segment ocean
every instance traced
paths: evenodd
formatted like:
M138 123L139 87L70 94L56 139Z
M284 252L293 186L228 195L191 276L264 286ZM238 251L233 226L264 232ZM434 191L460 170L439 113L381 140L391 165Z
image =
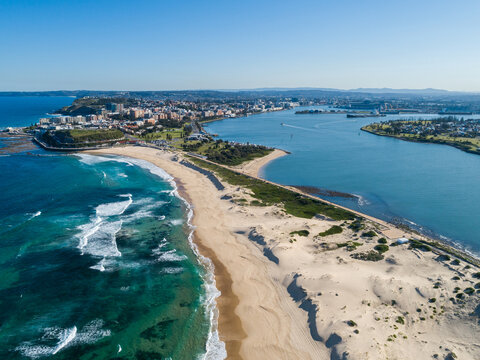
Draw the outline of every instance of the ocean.
M193 228L190 224L191 208L178 194L172 178L162 170L147 162L121 157L58 154L37 149L19 152L3 151L0 157L0 204L0 279L0 359L222 359L226 353L214 327L216 290L209 261L198 254L191 240ZM43 109L52 107L52 98L35 98L34 105L46 99ZM53 109L64 105L63 98L59 100ZM3 125L9 120L1 119Z
M0 129L3 129L7 127L16 127L29 126L35 123L37 123L40 117L47 117L48 114L65 106L71 105L74 99L71 97L54 97L32 96L0 96Z
M331 201L385 220L401 222L427 234L461 246L470 251L480 255L480 228L477 223L480 210L480 156L463 152L455 148L444 145L415 143L375 135L361 131L361 127L372 122L404 118L428 118L436 115L391 115L386 117L348 119L345 114L321 114L295 115L297 109L213 122L205 125L208 131L226 140L255 143L283 149L292 153L268 164L263 170L262 177L281 184L310 186L357 195L353 199L338 197L324 197Z

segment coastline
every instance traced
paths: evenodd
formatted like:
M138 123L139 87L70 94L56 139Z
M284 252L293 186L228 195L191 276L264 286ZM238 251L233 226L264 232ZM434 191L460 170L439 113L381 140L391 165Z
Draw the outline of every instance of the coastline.
M255 252L255 247L247 237L235 233L236 214L232 213L230 204L220 199L218 191L204 175L183 165L173 159L177 155L150 148L138 147L125 147L87 151L93 155L117 155L136 158L148 161L161 168L175 179L180 192L192 206L194 214L192 222L195 227L194 239L202 255L208 257L214 264L217 287L222 293L217 302L219 313L218 325L220 336L220 340L224 342L227 349L228 359L264 359L268 358L289 359L314 359L309 355L320 354L325 356L326 352L308 336L302 328L305 321L303 311L292 307L289 294L272 281L269 271L272 264L265 263L262 255ZM293 340L290 332L294 328L293 334L303 334L300 338L296 335ZM272 326L280 330L272 332Z
M226 343L228 358L245 359L283 358L287 359L322 358L361 351L373 351L346 333L351 325L345 326L346 318L368 327L361 331L380 345L379 337L385 334L385 329L372 330L377 323L366 315L375 309L375 313L384 312L383 304L393 297L384 285L394 279L404 285L393 293L397 303L391 309L403 318L415 313L413 306L423 306L419 301L432 295L430 274L438 273L442 283L441 297L448 299L447 292L452 292L456 282L451 280L452 266L446 267L433 257L440 256L438 252L425 253L400 247L391 248L388 262L380 264L351 260L346 253L333 243L320 243L314 239L286 235L300 227L309 229L311 233L327 230L332 224L330 220L293 218L280 213L278 207L259 208L239 205L224 197L251 196L245 189L229 186L223 191L217 190L205 176L180 164L175 154L162 152L151 148L128 147L97 150L89 153L127 156L146 160L162 168L176 179L179 190L194 208L195 241L202 255L210 258L214 264L217 285L222 294L218 299L220 339ZM379 360L383 356L415 356L425 351L425 343L432 344L429 349L444 337L452 338L447 326L462 326L466 338L472 334L473 324L460 324L464 313L436 321L446 323L426 338L412 341L412 348L406 351L401 344L392 344L384 349L375 344ZM383 221L357 213L368 220L369 226L390 239L409 233ZM264 159L249 167L239 171L255 178L260 168L269 162ZM411 304L401 300L402 287L415 289L424 295L410 294ZM416 337L415 333L422 324L413 326L414 320L408 322L403 336ZM467 343L462 346L453 344L456 352L468 357L473 354ZM333 236L336 241L359 241L358 236L349 234ZM367 308L360 308L356 302L363 296L370 299ZM442 312L459 310L442 300ZM277 259L277 265L267 258L266 250L272 252ZM365 246L373 247L375 243L365 238ZM337 263L331 251L343 251L337 257ZM341 339L330 347L333 335ZM416 269L411 273L404 273L409 268ZM271 334L272 327L277 330L277 334ZM424 325L432 326L429 319ZM273 158L285 155L277 153ZM380 300L370 297L375 294ZM474 270L462 271L470 274ZM302 193L307 197L318 198Z
M251 160L251 161L236 166L230 167L235 170L243 173L247 175L255 177L259 177L262 169L267 165L274 160L287 155L290 153L280 149L274 149L271 153L265 156Z
M444 145L449 146L458 150L471 154L480 155L480 150L470 150L463 147L456 143L451 143L444 141L445 142L439 141L435 141L423 140L419 138L404 137L400 135L392 135L379 133L369 129L365 126L360 129L363 131L370 134L381 137L387 137L409 142L427 144Z

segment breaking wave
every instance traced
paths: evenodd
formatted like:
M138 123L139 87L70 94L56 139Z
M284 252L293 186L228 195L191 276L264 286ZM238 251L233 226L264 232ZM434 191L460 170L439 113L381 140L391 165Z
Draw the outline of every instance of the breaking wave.
M79 332L76 326L69 328L50 327L43 330L43 334L41 338L31 341L24 342L14 349L22 355L34 359L54 355L67 348L75 345L90 344L94 343L104 337L111 336L111 331L107 329L103 329L104 323L100 318L87 323Z

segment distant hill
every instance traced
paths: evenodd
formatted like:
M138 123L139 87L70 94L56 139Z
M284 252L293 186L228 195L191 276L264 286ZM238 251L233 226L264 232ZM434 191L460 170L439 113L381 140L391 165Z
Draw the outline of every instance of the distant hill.
M480 93L450 91L438 89L402 89L380 88L361 88L345 90L341 89L308 87L288 88L276 87L278 88L236 89L210 90L183 90L161 91L118 91L74 90L23 92L0 92L0 96L73 96L78 98L85 97L107 97L116 99L121 98L144 98L170 100L199 101L228 100L253 100L260 97L267 98L289 97L303 99L313 99L335 97L348 97L354 99L361 99L367 96L380 99L391 99L395 97L441 99L450 98L458 100L480 101ZM73 110L83 114L90 109L73 109L68 114L74 114Z

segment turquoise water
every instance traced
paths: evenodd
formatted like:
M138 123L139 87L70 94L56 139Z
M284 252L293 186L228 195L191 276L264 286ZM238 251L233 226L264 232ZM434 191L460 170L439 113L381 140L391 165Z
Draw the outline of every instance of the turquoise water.
M397 219L430 234L457 242L476 253L480 253L480 230L478 219L480 211L480 156L463 152L457 149L443 145L413 143L370 134L359 130L364 125L375 121L413 117L409 116L389 116L382 118L371 118L349 119L343 114L321 115L295 115L292 110L208 123L208 132L219 134L222 139L261 144L280 148L290 151L291 155L275 160L264 169L262 176L269 180L288 185L309 185L358 195L358 199L329 198L333 201L386 220Z
M0 279L0 359L170 359L223 358L225 348L211 328L216 292L207 260L197 256L190 239L192 229L188 222L191 212L187 203L177 196L175 186L168 174L146 162L127 158L65 155L37 150L32 153L14 153L0 157L0 204Z

